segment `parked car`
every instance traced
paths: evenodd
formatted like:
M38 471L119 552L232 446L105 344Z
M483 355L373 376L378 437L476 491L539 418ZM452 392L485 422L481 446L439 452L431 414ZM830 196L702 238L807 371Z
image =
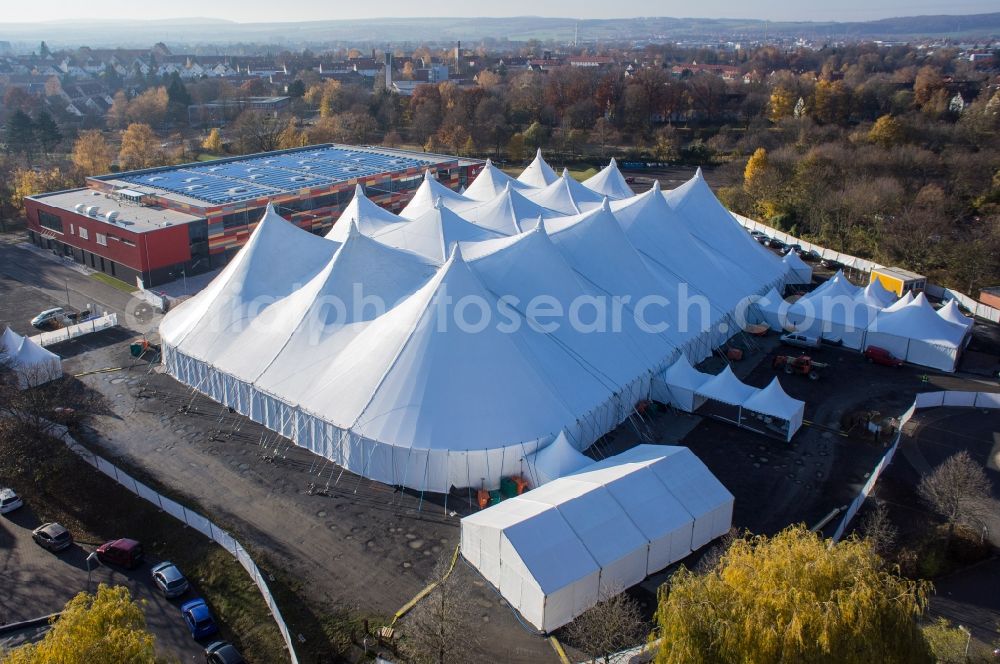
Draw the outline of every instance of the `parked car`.
M816 349L820 348L821 344L820 338L794 332L784 334L780 336L781 343L792 346L809 349Z
M42 525L33 530L32 535L33 540L44 548L52 552L57 552L65 549L71 546L73 542L72 535L66 528L59 524L54 522L50 522Z
M15 510L23 506L23 500L16 493L13 489L7 488L0 488L0 514L5 514Z
M245 660L236 648L232 644L222 641L217 641L210 644L205 650L206 660L206 664L246 664Z
M64 327L88 320L92 317L91 312L86 310L78 313L76 312L68 311L61 307L55 307L41 312L32 319L31 323L33 327L43 330Z
M886 349L876 346L868 346L863 353L868 362L898 368L904 364L903 360L894 356L891 352Z
M181 607L181 612L187 626L193 638L198 639L204 638L218 633L218 627L211 613L207 604L203 598L197 598L184 603Z
M809 249L811 250L805 250L800 253L800 257L805 261L812 262L821 261L822 257L817 250Z
M782 255L786 255L793 252L797 254L802 254L802 249L801 245L797 244L792 244L790 245L786 245L781 251Z
M635 177L633 176L625 176L625 180L627 184L634 184L635 182Z
M844 265L838 261L830 258L825 258L820 261L821 266L826 268L835 270L844 268Z
M164 561L154 566L151 571L153 581L166 598L175 598L184 594L189 589L189 584L187 580L176 565L169 561Z
M765 245L773 249L780 250L786 246L784 242L779 239L775 238L768 238Z
M751 237L760 243L764 243L768 239L766 235L762 232L758 230L751 230L750 233Z
M121 538L104 543L95 550L99 560L105 564L110 564L129 569L133 569L141 564L144 556L142 544L134 539Z

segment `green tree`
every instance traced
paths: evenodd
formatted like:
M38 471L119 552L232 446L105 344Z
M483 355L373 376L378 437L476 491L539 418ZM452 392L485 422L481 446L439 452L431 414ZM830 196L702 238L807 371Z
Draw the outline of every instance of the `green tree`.
M35 145L35 125L30 116L22 110L16 110L8 118L4 132L8 153L31 155Z
M774 536L748 537L735 541L713 569L701 576L682 568L661 588L657 613L659 647L656 664L688 663L798 662L859 664L871 662L928 663L934 660L916 621L927 605L928 583L909 581L888 570L867 541L852 539L834 545L801 526L793 526Z
M288 85L287 94L291 97L296 99L304 97L306 90L304 82L300 79L296 79Z
M68 602L52 628L40 642L22 646L11 651L4 660L5 664L92 664L98 662L113 662L125 664L151 664L155 661L154 638L147 630L142 608L131 597L127 588L123 586L110 587L101 583L95 595L80 593Z
M43 59L47 59L51 56L51 52L45 41L41 41L39 52L39 56Z
M174 71L171 75L170 80L166 88L168 102L171 104L177 104L186 107L192 103L191 96L187 89L178 72Z
M34 122L35 128L35 137L39 145L45 153L49 153L53 151L58 144L62 141L63 136L57 124L50 114L44 110L40 110L37 115Z

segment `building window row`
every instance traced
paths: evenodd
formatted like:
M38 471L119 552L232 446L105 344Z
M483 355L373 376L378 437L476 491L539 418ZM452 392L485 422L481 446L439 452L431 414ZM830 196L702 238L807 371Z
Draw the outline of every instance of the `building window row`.
M86 228L82 227L78 227L78 234L81 239L85 239L85 240L89 239L89 232Z
M60 233L63 233L63 222L59 216L43 210L38 210L38 219L41 226Z

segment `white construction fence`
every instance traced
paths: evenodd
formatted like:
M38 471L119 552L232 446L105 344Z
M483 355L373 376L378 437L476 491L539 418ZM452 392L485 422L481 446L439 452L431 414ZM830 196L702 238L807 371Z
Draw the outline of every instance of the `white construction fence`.
M942 406L993 409L1000 409L1000 393L993 393L962 391L939 391L918 394L910 407L900 418L898 429L891 446L875 467L866 483L846 511L833 536L833 541L839 541L843 536L846 529L872 491L881 474L892 461L902 438L902 430L918 409L938 407Z
M873 261L838 252L806 241L744 216L732 213L738 222L747 229L761 231L788 244L798 244L805 250L815 250L822 258L835 260L847 267L869 273L887 267ZM934 284L928 283L925 290L931 296L942 299L953 299L977 317L994 322L1000 322L1000 310L986 305L963 293Z
M43 347L114 327L118 325L118 317L116 313L111 313L76 324L38 334L31 338L34 342Z

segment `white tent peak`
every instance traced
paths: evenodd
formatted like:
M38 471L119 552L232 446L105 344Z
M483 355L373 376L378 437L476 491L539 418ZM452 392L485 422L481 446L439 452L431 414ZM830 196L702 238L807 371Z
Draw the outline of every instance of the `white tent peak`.
M659 180L660 179L654 179L653 185L652 186L652 190L659 193L661 190L661 186Z
M559 177L551 167L543 160L541 149L539 148L534 159L516 179L522 183L534 187L545 187L556 181Z
M697 167L696 172L694 176L695 179L703 179L703 174L701 166Z
M591 190L616 200L621 200L633 197L635 193L628 184L617 167L616 161L612 158L608 165L592 176L583 181L583 185Z
M348 232L347 239L353 239L361 235L361 232L359 227L359 223L357 218L353 218L349 220L350 223Z
M501 233L468 221L445 206L430 209L410 221L389 226L373 235L378 241L391 246L416 253L439 263L444 263L450 255L452 246L458 242L480 241L501 237Z
M611 210L610 206L609 197L605 195L601 202L601 210L604 211L610 212Z
M359 183L355 185L354 196L357 198L367 198L365 194L363 186Z
M937 311L937 314L943 319L949 322L960 324L966 327L970 327L974 324L974 320L961 312L955 299L949 299L946 304Z
M452 247L450 256L447 263L465 263L462 253L459 242L456 242Z
M609 162L608 167L615 168L617 168L617 164L616 159L612 157Z

